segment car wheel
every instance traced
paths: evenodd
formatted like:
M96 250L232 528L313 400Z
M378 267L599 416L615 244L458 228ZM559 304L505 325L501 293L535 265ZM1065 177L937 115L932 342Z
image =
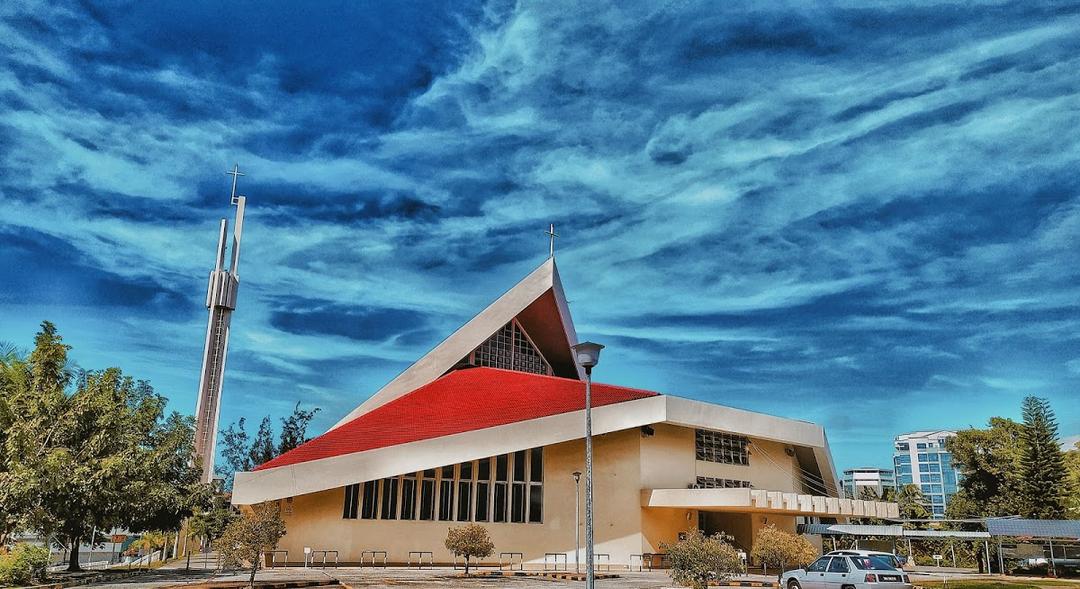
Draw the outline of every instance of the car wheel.
M801 589L801 586L797 580L793 579L790 579L787 585L788 589Z

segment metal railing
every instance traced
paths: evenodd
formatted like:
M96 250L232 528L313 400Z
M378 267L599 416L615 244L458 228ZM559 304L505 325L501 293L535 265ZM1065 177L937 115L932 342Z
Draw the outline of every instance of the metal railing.
M360 567L364 566L368 557L372 560L370 564L372 567L379 566L383 568L387 567L387 559L388 555L387 551L381 550L367 550L361 552ZM381 565L377 565L376 559L381 557L382 563Z
M559 571L560 558L561 558L562 570L567 571L567 555L564 553L545 553L544 560L544 569L545 571L549 570L549 558L551 559L550 562L553 567L551 570Z
M501 552L499 555L499 565L500 571L505 566L509 566L510 570L514 570L514 559L517 558L517 562L518 570L523 570L523 552ZM506 559L506 563L504 566L504 557Z
M314 566L317 556L315 555L322 555L321 568L326 568L328 556L333 553L333 567L339 567L339 551L335 550L312 550L309 556L309 564Z
M433 568L433 552L427 551L410 551L408 554L408 566L412 568L414 556L417 558L417 568L419 569L424 568L424 558L426 554L428 560L427 564L427 568Z
M277 564L277 554L284 554L284 557L282 561L282 567L288 567L288 550L271 550L269 551L264 551L260 553L260 558L266 557L264 556L268 554L270 555L270 563L269 568L276 568Z

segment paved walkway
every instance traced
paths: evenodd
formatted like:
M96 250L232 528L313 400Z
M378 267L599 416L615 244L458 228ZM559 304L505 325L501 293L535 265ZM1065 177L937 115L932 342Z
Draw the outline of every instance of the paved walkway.
M478 577L463 578L462 571L444 567L422 570L394 567L386 568L360 568L350 567L319 569L314 568L291 567L260 570L256 581L315 580L338 580L354 588L400 589L403 585L419 589L434 588L455 588L480 589L502 587L513 589L550 589L569 588L580 589L584 584L580 581L564 581L535 576L507 576L486 578ZM247 574L239 572L215 576L214 571L195 568L184 570L185 561L176 561L163 568L130 578L96 583L88 586L97 589L156 589L167 586L198 583L209 581L247 581ZM656 589L674 586L667 571L652 571L636 572L616 571L617 579L597 579L597 589ZM740 580L775 581L774 577L752 575Z

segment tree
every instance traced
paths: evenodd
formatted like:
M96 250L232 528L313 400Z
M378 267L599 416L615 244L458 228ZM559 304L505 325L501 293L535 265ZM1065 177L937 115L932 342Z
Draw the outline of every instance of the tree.
M285 524L280 515L277 503L264 503L253 506L240 517L229 523L220 537L214 543L215 548L220 555L224 566L241 567L248 563L250 567L249 586L253 587L256 574L261 565L261 556L264 551L274 550L286 531Z
M238 517L237 513L229 504L225 495L218 495L213 498L210 508L196 510L187 523L187 537L198 540L201 547L208 547L223 534L228 525ZM190 568L190 561L192 550L186 550L187 562L187 568Z
M1065 453L1064 460L1066 468L1068 472L1069 484L1069 496L1066 503L1069 519L1080 519L1080 442L1077 442L1072 449Z
M150 529L175 529L200 498L206 495L196 466L190 464L192 431L191 420L175 414L164 420L165 398L155 393L149 384L124 375L119 368L83 373L76 379L67 359L68 349L52 324L45 321L35 339L35 349L16 377L6 377L5 410L9 416L0 455L7 495L19 511L19 521L25 526L70 545L69 570L79 570L78 547L92 529L122 526L135 531Z
M671 564L670 574L674 582L695 589L707 589L710 581L722 582L741 572L741 560L737 551L727 542L721 534L706 536L699 530L694 530L674 544L662 544L662 549L668 553Z
M1054 413L1046 399L1030 396L1023 399L1022 410L1024 426L1022 437L1022 516L1037 519L1061 519L1065 517L1068 482L1064 459L1058 438L1058 426Z
M298 400L293 411L289 416L281 419L282 426L277 451L279 455L287 452L307 442L306 431L311 421L321 409L317 408L307 411L300 409L300 404Z
M958 494L949 501L950 515L958 518L975 517L991 517L1015 515L1021 512L1022 469L1021 464L1023 425L1007 418L992 417L986 429L973 428L962 430L946 441L946 449L953 454L953 464L961 475Z
M818 555L817 549L804 537L778 529L772 523L761 528L751 550L751 556L764 564L766 572L769 565L773 565L779 568L780 574L790 565L804 566L814 560Z
M291 414L281 420L282 427L279 442L275 445L271 416L265 416L261 421L254 440L245 429L246 421L244 417L220 431L223 463L215 466L215 472L225 480L225 489L231 489L234 472L251 471L256 467L308 441L306 434L307 428L319 409L302 410L298 401Z
M0 344L0 547L7 546L13 534L19 529L25 509L16 502L22 498L15 488L6 462L3 458L6 445L7 433L15 420L14 409L11 401L17 393L28 389L29 370L23 355L18 352L15 347L7 344Z
M494 545L486 529L478 524L468 524L464 526L449 529L445 544L446 548L457 556L462 556L465 560L465 575L469 574L470 558L485 558L494 553Z
M251 462L253 466L257 466L271 460L278 455L273 439L272 421L270 417L266 415L260 423L250 451Z
M918 486L913 484L908 484L900 488L897 493L896 500L898 507L899 515L901 519L929 519L932 514L926 507L927 501L925 497Z

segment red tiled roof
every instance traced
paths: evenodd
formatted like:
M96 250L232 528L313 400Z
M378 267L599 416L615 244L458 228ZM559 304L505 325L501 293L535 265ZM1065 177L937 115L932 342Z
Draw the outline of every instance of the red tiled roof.
M457 370L357 418L257 467L261 470L471 431L584 409L584 383L577 380L482 367ZM656 396L656 392L594 383L592 391L593 407Z

